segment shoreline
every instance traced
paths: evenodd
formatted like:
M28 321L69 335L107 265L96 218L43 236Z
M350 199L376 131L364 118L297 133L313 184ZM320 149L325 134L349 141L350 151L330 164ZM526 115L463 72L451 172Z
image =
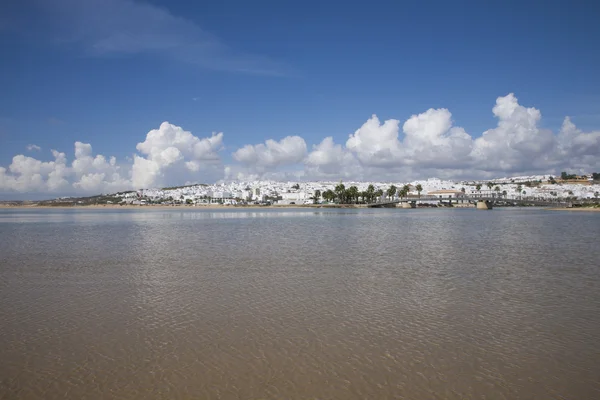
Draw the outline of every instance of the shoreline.
M590 212L600 212L600 208L598 207L584 207L564 208L558 208L555 207L551 208L546 208L546 210L551 211L571 211Z
M359 209L368 207L361 205L221 205L217 204L193 206L187 205L125 205L109 204L105 205L101 204L95 205L49 205L27 204L0 204L0 209L220 209L271 209L294 208L346 208Z
M190 205L130 205L108 204L72 205L52 205L32 203L16 204L5 203L0 205L0 209L72 209L83 210L87 209L102 210L129 209L152 210L178 209L195 210L224 210L247 209L351 209L367 209L368 207L363 204L332 204L328 205L320 204L280 205L226 205L214 204L198 205L194 206ZM590 212L600 212L600 207L577 207L573 208L550 207L542 209L550 211L567 211ZM471 207L417 207L417 209L462 209ZM504 208L523 208L521 207L501 207ZM403 209L400 207L390 207L392 208Z

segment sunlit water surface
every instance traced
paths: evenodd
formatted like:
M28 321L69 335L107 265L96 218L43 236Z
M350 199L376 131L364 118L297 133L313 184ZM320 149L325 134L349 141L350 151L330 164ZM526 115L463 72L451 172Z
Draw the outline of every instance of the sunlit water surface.
M278 399L600 399L600 214L511 209L486 211L468 210L238 210L224 211L161 210L0 210L0 399L147 399L151 398Z

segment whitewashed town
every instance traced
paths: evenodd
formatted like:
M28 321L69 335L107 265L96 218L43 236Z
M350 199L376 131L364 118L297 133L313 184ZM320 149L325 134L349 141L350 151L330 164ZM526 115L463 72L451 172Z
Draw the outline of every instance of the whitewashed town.
M157 189L143 189L138 191L117 193L113 195L116 203L139 205L161 204L166 205L289 205L338 204L361 204L379 201L421 197L447 199L466 197L480 197L505 199L586 200L598 199L600 195L600 177L596 173L588 175L569 175L563 172L562 176L540 175L502 178L480 181L452 181L433 178L408 182L354 182L350 181L308 182L280 182L276 181L228 182L207 185L203 184Z

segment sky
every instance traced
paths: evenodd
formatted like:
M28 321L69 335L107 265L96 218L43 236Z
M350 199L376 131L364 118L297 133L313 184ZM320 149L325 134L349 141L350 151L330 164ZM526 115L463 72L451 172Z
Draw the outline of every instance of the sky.
M423 178L472 179L550 173L600 171L600 26L600 3L592 1L373 1L369 2L321 1L284 2L275 0L200 2L152 0L25 0L0 3L0 198L108 193L120 190L233 180L353 180L406 181Z

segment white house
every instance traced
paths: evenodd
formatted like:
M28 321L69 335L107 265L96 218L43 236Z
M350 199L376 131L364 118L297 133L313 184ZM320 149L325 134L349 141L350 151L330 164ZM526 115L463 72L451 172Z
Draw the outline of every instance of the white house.
M302 204L303 204L308 200L309 200L310 195L309 197L306 192L302 192L298 191L296 192L286 193L282 193L280 194L281 200L278 200L278 204L288 205L293 203L297 205Z
M429 193L428 191L427 196L435 196L440 198L441 199L464 197L464 193L461 192L463 191L457 190L435 190L430 192Z

